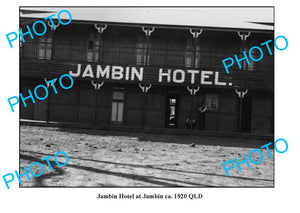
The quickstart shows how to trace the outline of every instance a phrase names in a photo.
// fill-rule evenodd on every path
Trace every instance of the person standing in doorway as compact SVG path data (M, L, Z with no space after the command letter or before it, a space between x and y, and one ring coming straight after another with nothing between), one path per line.
M205 113L207 109L207 107L205 101L202 101L199 108L198 107L199 115L199 130L204 130L205 124Z
M190 117L192 116L190 114L186 119L185 124L186 122L186 128L189 129L194 129L195 125L195 119Z

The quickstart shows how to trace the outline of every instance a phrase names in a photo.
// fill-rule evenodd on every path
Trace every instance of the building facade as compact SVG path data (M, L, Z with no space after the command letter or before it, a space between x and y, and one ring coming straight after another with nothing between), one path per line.
M20 44L20 74L21 92L24 96L28 94L27 90L67 73L74 78L74 86L69 90L61 90L56 95L48 84L50 95L46 100L38 101L34 104L27 102L27 107L21 106L21 119L62 122L101 128L154 129L173 129L193 131L246 132L253 134L273 135L274 129L274 55L270 56L266 47L262 48L264 52L263 60L256 62L251 61L248 65L246 60L241 61L241 69L235 64L227 75L222 63L223 59L237 55L243 57L243 50L247 53L252 46L258 46L265 41L274 40L274 31L235 29L208 28L151 24L146 25L138 24L82 22L74 20L68 26L59 25L55 31L48 24L48 30L45 35L32 40L28 37L25 43ZM32 24L35 20L21 19L21 27ZM259 58L259 52L253 52L254 58ZM205 112L200 113L201 107ZM273 53L273 45L270 45Z

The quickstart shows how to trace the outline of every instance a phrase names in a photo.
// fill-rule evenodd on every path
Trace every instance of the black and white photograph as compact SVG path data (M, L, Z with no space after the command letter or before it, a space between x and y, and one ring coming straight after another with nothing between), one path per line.
M274 140L274 7L85 7L23 7L19 7L21 31L20 42L20 98L18 107L20 112L20 175L26 167L30 177L22 175L20 187L194 187L274 187L274 155L274 146L270 145L268 149L260 147ZM13 46L18 41L10 41ZM41 162L35 165L31 162Z
M139 2L135 0L85 1L57 1L17 0L2 3L0 18L0 50L1 66L0 89L0 212L60 213L65 212L159 213L208 212L252 213L256 212L297 212L298 197L294 195L299 189L298 153L300 149L298 123L300 116L298 56L300 47L298 21L300 17L298 4L290 2L258 0L247 1L227 0L198 1L192 0L174 1L155 0Z

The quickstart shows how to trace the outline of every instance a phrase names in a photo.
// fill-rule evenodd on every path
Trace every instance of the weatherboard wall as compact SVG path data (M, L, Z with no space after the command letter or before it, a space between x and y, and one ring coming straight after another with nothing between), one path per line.
M177 129L187 129L185 122L188 115L193 114L196 120L195 130L198 124L198 114L197 109L206 94L217 94L219 98L219 111L206 112L205 130L214 131L234 132L238 131L238 95L234 92L236 88L250 90L246 96L251 97L251 127L249 132L260 134L273 134L273 116L274 66L273 57L266 56L268 52L264 50L265 56L262 61L251 64L250 70L239 70L236 66L230 69L230 74L225 73L221 60L239 53L242 46L251 47L273 38L273 34L259 33L252 33L244 45L236 32L203 31L198 40L194 41L189 31L181 29L157 29L150 35L148 52L150 61L141 64L137 59L137 52L144 47L147 38L140 27L108 26L102 36L101 56L98 61L87 61L91 34L97 37L96 30L92 24L71 24L67 26L61 26L55 31L49 33L46 37L53 36L51 43L51 58L40 58L38 50L41 46L41 39L30 40L22 45L20 57L21 92L26 94L27 89L32 89L39 84L45 84L44 78L49 80L71 71L75 72L80 63L83 71L89 64L96 73L96 66L115 66L144 68L143 82L136 80L131 81L100 78L79 76L75 78L74 86L69 90L59 90L58 94L51 93L48 99L34 104L29 103L27 108L21 107L21 118L48 121L80 123L101 127L102 126L117 125L111 122L112 92L114 87L125 87L126 93L123 122L119 125L135 128L165 128L166 98L168 91L175 91L179 94L178 123ZM174 70L179 69L186 71L190 69L212 71L213 75L211 81L214 81L215 72L219 72L219 82L231 82L233 86L201 85L198 78L194 84L201 87L198 93L192 98L186 86L191 86L191 82L187 80L180 84L172 82L158 81L158 72L160 68ZM198 66L186 66L185 55L193 50L194 45L199 46L196 50L199 62ZM139 87L139 83L153 84L145 95ZM104 84L98 92L91 83L92 80L98 82L103 80Z

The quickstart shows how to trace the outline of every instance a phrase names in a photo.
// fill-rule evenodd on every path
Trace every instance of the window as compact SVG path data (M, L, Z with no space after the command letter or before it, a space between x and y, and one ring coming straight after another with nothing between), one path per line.
M191 39L188 39L187 41L185 55L185 66L187 67L191 67L192 65L193 49Z
M198 43L196 44L195 53L195 58L193 61L194 55L194 48L193 43L191 39L188 39L187 41L185 55L185 66L188 67L193 67L198 68L200 64L200 47Z
M254 64L255 62L251 60L251 58L249 56L249 48L246 48L245 51L248 57L250 63L249 65L246 61L245 67L246 66L248 71L250 71L254 69ZM260 57L260 53L257 49L253 49L255 50L252 50L251 54L254 59L258 59Z
M149 55L150 50L149 50L151 46L150 47L150 42L148 45L149 49L148 47L148 57L147 54L146 43L145 43L143 38L141 37L139 37L137 41L136 50L136 64L139 65L149 65L149 57L150 53Z
M249 61L249 65L247 61L248 60L244 60L240 61L240 65L243 67L239 68L242 70L249 71L253 70L254 66L252 65L254 65L254 61L251 60L249 56L249 48L241 48L240 51L241 49L240 53L241 52L239 59L245 58L244 57L243 51L245 52ZM257 51L253 50L252 53L252 57L256 59L257 58L259 58L259 55L256 54L258 54Z
M200 65L200 45L199 47L197 44L196 48L195 52L196 50L195 57L195 66L197 69Z
M38 38L38 59L51 59L52 55L52 49L53 33L50 32L46 35Z
M100 46L100 41L99 43L98 35L96 33L92 32L90 32L87 46L87 61L90 62L98 62L98 58Z
M207 107L207 111L215 112L218 111L219 100L219 96L216 94L206 94L205 99L205 103Z
M112 106L111 121L114 122L122 123L123 121L124 102L125 96L125 92L123 88L114 88L112 96Z

